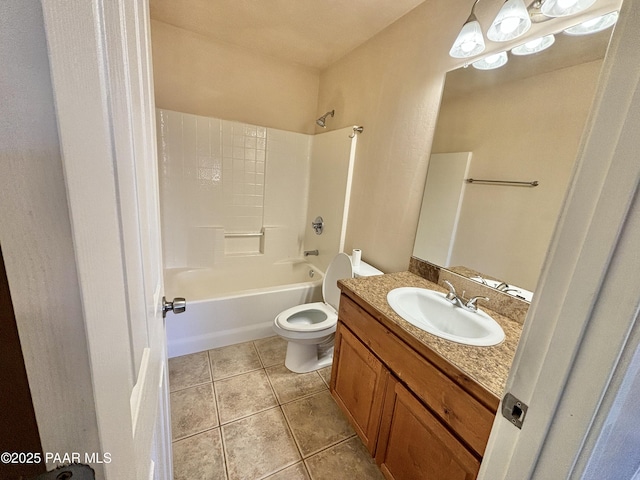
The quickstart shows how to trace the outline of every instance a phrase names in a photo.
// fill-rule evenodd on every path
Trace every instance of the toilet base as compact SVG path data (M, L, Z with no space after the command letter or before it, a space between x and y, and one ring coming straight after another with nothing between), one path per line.
M320 344L304 344L293 341L288 342L285 360L285 366L291 371L295 373L305 373L317 370L332 365L334 347L333 346L334 335L332 334Z

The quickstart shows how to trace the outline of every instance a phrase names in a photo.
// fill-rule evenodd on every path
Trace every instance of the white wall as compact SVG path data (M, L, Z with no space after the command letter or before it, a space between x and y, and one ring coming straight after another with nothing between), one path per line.
M3 100L3 114L0 120L0 174L4 184L0 191L0 238L43 450L47 452L100 452L83 318L58 137L41 7L37 0L4 3L0 17L0 82ZM102 476L100 466L96 466L98 478Z

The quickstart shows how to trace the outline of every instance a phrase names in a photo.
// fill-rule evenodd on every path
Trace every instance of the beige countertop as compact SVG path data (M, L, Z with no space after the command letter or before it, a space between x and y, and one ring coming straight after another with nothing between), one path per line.
M437 361L435 363L447 373L464 381L465 376L474 381L497 399L502 398L508 374L522 330L522 325L481 305L480 309L486 312L500 324L505 333L505 339L501 344L490 347L469 346L449 341L430 334L410 324L393 311L386 299L388 292L397 287L419 287L444 292L443 288L410 272L400 272L377 276L340 280L339 285L343 292L381 321L391 330L417 350L422 350ZM437 353L436 358L428 350Z

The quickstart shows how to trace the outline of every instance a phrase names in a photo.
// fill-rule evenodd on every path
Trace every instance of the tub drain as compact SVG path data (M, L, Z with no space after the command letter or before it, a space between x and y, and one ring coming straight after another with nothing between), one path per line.
M316 273L312 270L309 270L309 277L313 278L315 274Z

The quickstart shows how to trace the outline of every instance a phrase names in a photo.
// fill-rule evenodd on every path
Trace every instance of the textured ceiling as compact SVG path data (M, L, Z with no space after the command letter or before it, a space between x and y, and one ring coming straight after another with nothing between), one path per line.
M212 39L248 49L277 58L319 69L323 69L361 44L423 2L423 0L204 0L150 0L150 18L203 35Z

